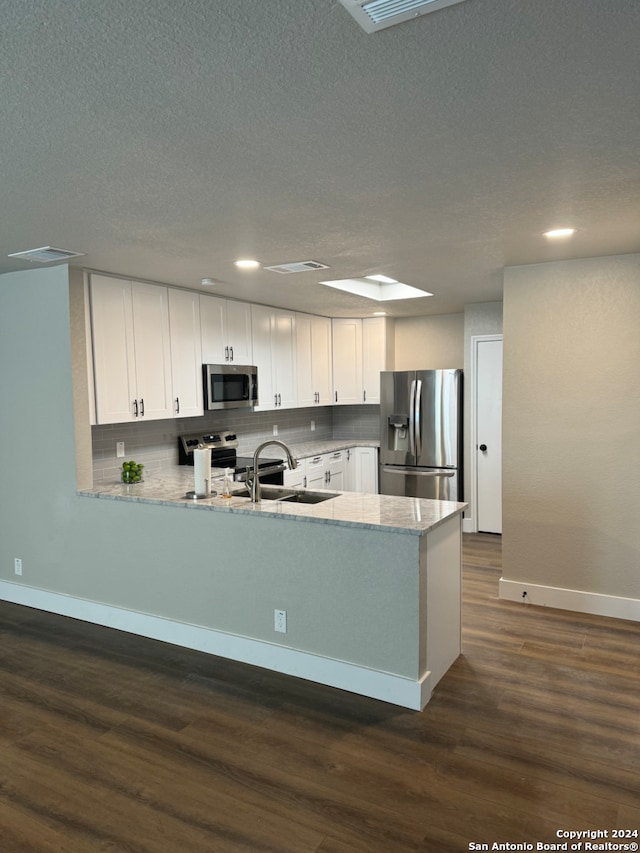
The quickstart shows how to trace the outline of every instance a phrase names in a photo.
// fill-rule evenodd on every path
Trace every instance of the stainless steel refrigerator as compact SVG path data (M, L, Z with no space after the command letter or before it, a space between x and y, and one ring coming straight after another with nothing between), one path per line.
M440 370L381 372L380 494L458 501L463 498L462 449L462 371L457 369Z

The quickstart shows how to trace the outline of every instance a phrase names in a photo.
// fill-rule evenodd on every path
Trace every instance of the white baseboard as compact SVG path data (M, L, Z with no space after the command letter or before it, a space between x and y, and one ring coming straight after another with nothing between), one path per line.
M249 638L78 598L5 581L0 581L0 599L184 647L272 670L415 710L422 710L431 697L431 673L427 672L421 679L415 681L401 676Z
M555 608L640 622L640 600L570 589L558 588L501 579L499 583L499 597L502 599ZM526 598L522 597L526 591Z

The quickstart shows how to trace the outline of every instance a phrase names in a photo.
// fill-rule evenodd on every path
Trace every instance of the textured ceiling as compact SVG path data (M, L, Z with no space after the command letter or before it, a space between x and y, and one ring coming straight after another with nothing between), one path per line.
M394 315L460 312L464 303L501 299L503 266L558 259L640 251L640 3L635 0L470 0L368 36L336 0L0 0L0 150L2 161L0 220L0 272L28 268L28 262L6 258L8 253L49 244L86 253L79 261L89 268L197 289L204 275L219 281L210 293L335 316L367 316L375 304L316 284L320 279L383 273L434 293L434 297L384 305ZM266 265L313 259L330 265L331 270L287 275L237 272L233 259L252 255ZM566 223L581 229L571 241L550 246L540 235L544 229Z

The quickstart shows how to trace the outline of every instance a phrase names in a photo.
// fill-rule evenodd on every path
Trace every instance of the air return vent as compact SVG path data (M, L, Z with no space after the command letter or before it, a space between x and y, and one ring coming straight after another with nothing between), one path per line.
M85 253L81 253L49 246L45 246L36 249L23 251L9 254L8 256L32 262L47 263L63 260L67 260L73 257L81 256Z
M295 273L325 269L330 268L326 265L313 260L308 261L288 263L264 267L264 269L283 274Z
M407 21L417 18L424 14L435 11L464 1L462 0L338 0L356 20L368 34Z

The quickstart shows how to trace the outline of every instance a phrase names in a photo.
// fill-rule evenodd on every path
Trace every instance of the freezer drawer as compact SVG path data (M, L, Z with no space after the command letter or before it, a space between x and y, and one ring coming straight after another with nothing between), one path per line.
M437 500L462 501L462 486L459 469L419 468L380 464L380 494L433 499Z

